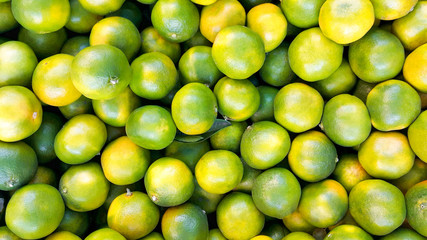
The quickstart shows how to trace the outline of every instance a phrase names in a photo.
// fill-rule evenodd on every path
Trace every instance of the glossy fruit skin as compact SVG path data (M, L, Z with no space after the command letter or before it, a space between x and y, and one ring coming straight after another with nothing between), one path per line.
M257 169L266 169L272 167L282 161L288 153L290 148L290 138L288 132L278 124L268 121L262 121L253 124L246 129L242 137L240 149L242 158L251 167Z
M226 127L222 129L213 135L210 139L210 143L213 149L220 150L226 150L231 151L237 154L238 154L240 153L240 149L241 139L244 132L248 125L245 121L243 122L231 122L231 126Z
M105 18L96 23L93 27L90 34L90 44L91 46L107 44L119 48L126 56L128 60L133 59L138 52L141 46L141 38L138 30L134 24L129 20L123 17L118 17L114 16Z
M172 42L176 42L178 43L183 42L189 39L197 32L199 25L199 13L195 5L189 0L158 0L154 6L151 13L151 20L154 28L166 39Z
M220 71L230 78L235 79L245 79L251 76L261 68L265 59L264 45L260 36L255 32L249 28L238 25L227 27L218 32L212 47L212 56L215 63Z
M0 76L0 87L9 85L13 85L30 86L33 72L37 65L38 61L36 56L33 50L26 44L22 42L16 41L8 41L5 43L0 45L0 70L2 73Z
M356 154L345 154L347 155L339 156L339 160L333 173L334 179L338 181L349 193L353 187L358 183L364 180L372 178L365 170L360 163L358 159Z
M258 109L260 102L260 96L258 91L254 85L248 80L238 80L232 79L228 77L224 77L218 81L214 89L214 93L218 102L219 112L222 115L227 119L240 122L249 119Z
M355 221L366 231L371 234L381 236L390 233L402 224L406 216L405 199L403 195L398 188L382 180L373 179L375 180L366 180L359 183L352 189L349 195L349 210Z
M76 55L83 49L90 46L89 41L89 37L85 36L78 36L70 38L62 45L61 52L62 53L68 54L74 56Z
M89 225L89 217L88 213L84 212L76 212L71 210L67 208L65 208L64 216L62 219L60 224L57 229L59 231L66 231L71 232L81 237L86 231L88 229Z
M144 182L147 193L151 200L158 206L166 207L177 206L187 201L192 196L194 189L193 175L188 167L181 161L177 159L166 157L159 159L152 163L148 169L144 178Z
M289 44L290 43L284 42L282 44L270 52L266 56L265 61L259 72L260 75L263 81L273 86L277 87L281 87L291 82L297 76L293 73L291 68L289 64L289 56L288 52Z
M375 16L377 19L386 20L392 20L397 19L403 17L413 10L414 7L417 2L418 1L414 0L404 1L396 0L385 2L377 0L373 0L372 3L374 7L375 11Z
M6 240L21 240L21 238L20 238L13 233L9 228L6 227L8 226L3 226L1 227L0 228L0 238Z
M304 1L304 2L296 0L292 0L288 1L281 1L281 8L285 15L287 20L293 25L300 28L309 28L318 25L319 14L321 6L323 5L326 0L316 0Z
M56 175L54 171L50 168L42 166L38 166L35 174L28 184L34 184L41 183L50 185L54 187L56 187L57 183Z
M138 239L147 235L156 227L160 217L160 214L158 208L149 198L145 193L136 191L123 194L114 199L109 208L107 220L109 227L119 232L125 237L129 239Z
M152 231L154 232L152 232L146 236L140 239L141 240L164 240L163 236L162 235L162 234Z
M416 89L421 92L427 93L427 72L423 66L425 66L427 62L427 43L417 48L407 56L403 68L403 73L405 80L409 83Z
M227 240L223 235L219 229L217 228L215 229L211 229L209 232L208 240Z
M335 143L341 146L350 147L361 144L369 135L371 131L371 121L368 110L364 103L357 97L347 94L343 94L336 96L327 102L324 109L322 120L323 129L327 136Z
M376 85L370 92L367 98L366 105L370 114L373 127L381 131L385 131L400 130L408 127L417 117L421 111L421 100L418 94L410 85L403 81L395 80L389 80Z
M78 91L88 98L97 100L106 99L110 99L116 96L126 88L131 79L131 69L127 59L123 52L114 46L106 45L97 45L85 48L78 53L73 61L72 66L71 75L73 83Z
M329 140L325 134L317 131L308 131L297 136L292 142L288 157L290 167L295 175L304 180L310 182L317 182L326 178L334 171L336 165L337 153L336 149L333 143Z
M132 62L131 67L133 72L130 87L134 93L143 98L151 100L157 100L166 96L174 87L177 83L178 79L178 73L173 62L169 57L162 53L156 52L150 52L152 53L147 53L140 56Z
M401 177L410 171L413 165L415 157L414 152L412 151L406 136L399 132L381 132L377 131L372 133L365 142L361 144L358 153L358 157L361 164L368 174L374 177L384 179L395 179Z
M269 216L281 219L295 211L297 209L301 194L301 188L299 183L295 176L288 170L283 168L272 168L265 171L256 178L252 192L252 197L255 204L260 211Z
M413 123L409 126L407 135L409 140L410 145L412 149L419 158L423 161L427 163L427 151L425 147L425 140L427 136L427 129L426 125L427 121L427 111L423 111Z
M222 199L224 196L224 194L220 194L210 193L206 191L198 184L196 179L194 180L195 184L195 188L193 194L189 200L192 203L199 206L202 209L208 214L215 212L219 203Z
M126 0L98 0L100 1L92 0L79 0L80 4L87 10L92 13L99 15L105 15L114 11L118 10L122 6L125 1Z
M312 235L302 232L292 232L283 238L282 240L315 240L315 239Z
M292 83L283 87L277 94L274 100L274 115L276 122L277 122L289 131L297 133L303 132L315 127L320 122L323 112L324 102L320 94L314 89L303 83Z
M36 239L44 237L53 232L59 225L64 214L65 207L62 199L57 189L47 184L32 184L21 188L13 195L8 204L6 211L6 223L9 229L20 237L27 239Z
M164 148L171 144L174 139L176 132L176 128L170 113L165 109L156 105L146 105L133 111L128 118L126 125L126 132L130 139L132 141L139 146L151 150L159 150Z
M301 213L297 210L292 213L289 215L283 218L283 222L287 229L288 229L292 232L301 232L312 233L316 227L312 225L304 219Z
M73 85L70 74L72 61L75 58L66 54L56 54L56 55L43 59L37 66L33 73L32 84L32 88L34 92L41 101L52 106L64 106L72 103L78 99L81 95Z
M424 240L425 238L416 232L416 231L405 228L402 227L397 229L391 233L379 239L382 240Z
M109 228L103 228L95 231L88 235L84 240L126 240L126 238L116 231Z
M406 202L407 215L407 219L411 227L415 229L419 233L425 237L427 237L427 232L426 227L427 225L425 220L427 216L426 204L427 200L427 180L421 181L423 182L418 183L409 189L405 196Z
M373 240L372 236L369 235L369 234L359 227L351 225L340 225L328 233L324 239L325 240L338 240L342 239L355 240Z
M274 99L277 94L279 90L275 88L268 86L261 86L257 87L260 97L260 104L258 110L252 115L250 119L254 122L263 121L273 121L274 119Z
M197 143L185 143L174 141L165 149L165 156L175 158L180 160L184 162L191 170L193 172L196 165L199 160L204 154L210 150L210 147L208 141L205 141Z
M235 153L225 150L212 150L203 155L197 164L195 170L195 174L198 184L206 191L210 193L219 194L224 194L230 191L237 186L240 182L242 178L243 174L243 167L242 163L240 159Z
M51 56L60 52L62 46L67 39L67 34L64 28L61 28L60 30L48 33L36 33L22 27L18 34L18 40L27 44L31 47L38 58L41 59Z
M164 54L168 56L174 63L178 62L181 56L181 48L179 43L171 42L162 37L154 27L151 26L144 29L141 33L142 46L141 47L143 53L155 52L159 52Z
M182 205L170 208L168 208L164 214L161 221L162 232L165 239L168 240L178 240L182 239L195 240L202 240L207 239L209 233L208 220L206 215L201 208L191 203L187 203Z
M402 69L405 57L404 53L404 49L398 38L389 32L378 28L374 28L367 33L364 37L350 45L348 55L350 65L354 73L361 79L370 83L377 83L395 77Z
M81 238L74 234L70 232L64 231L60 231L62 232L56 232L48 236L45 240L81 240Z
M83 114L72 118L68 121L58 133L55 138L54 145L55 153L60 160L68 164L79 164L84 163L92 159L97 154L100 152L106 141L107 135L107 131L104 123L92 114Z
M98 21L102 19L102 16L92 13L88 11L83 7L79 1L80 0L70 0L70 17L68 21L65 26L68 29L74 32L79 33L81 34L90 32L92 28Z
M314 226L324 228L335 224L343 218L348 208L348 198L347 193L343 186L334 180L328 179L320 182L309 184L302 189L302 193L300 203L298 207L298 210L307 221Z
M414 185L422 181L427 180L427 163L424 162L417 158L416 158L413 166L409 172L403 176L397 179L390 181L390 183L391 183L400 189L404 194Z
M172 101L171 110L173 119L178 129L182 132L189 135L195 135L207 132L213 124L217 115L217 101L213 92L206 86L200 83L189 83L181 88L175 95Z
M124 127L127 121L130 114L137 108L142 105L142 100L132 92L130 88L127 88L117 96L111 99L105 100L93 100L92 103L93 109L95 113L102 121L111 126L116 127Z
M93 112L92 104L92 100L87 98L86 97L82 95L81 97L74 102L68 105L61 107L59 107L59 109L62 114L66 119L70 119L78 115L83 114L88 114Z
M15 18L22 26L28 29L37 33L48 33L56 31L63 27L67 22L70 15L70 5L69 1L65 0L57 0L41 1L33 0L29 1L23 0L12 1L12 11Z
M110 184L103 174L101 167L98 163L91 162L84 164L70 167L62 176L59 183L59 189L67 207L73 211L84 212L90 211L100 207L106 200L110 186Z
M43 113L41 104L33 92L26 88L21 86L5 86L0 88L0 141L9 142L14 142L19 141L30 136L39 129L42 121L42 117Z
M0 172L2 173L0 176L0 191L8 191L15 190L28 183L32 179L36 172L38 164L36 154L33 149L24 142L20 142L8 143L0 141Z
M217 218L217 223L220 230L227 239L249 239L259 234L264 226L265 218L263 214L257 209L250 195L238 192L230 193L222 200L218 206L216 214Z
M0 2L1 21L0 28L0 33L8 32L9 31L15 28L20 25L19 24L14 17L11 10L11 3L9 2Z
M337 70L341 64L343 52L343 46L336 43L328 39L319 28L315 27L304 31L297 35L297 36L291 43L289 47L289 60L290 66L294 73L302 79L306 81L313 82L327 78ZM305 54L309 52L312 54Z
M241 182L232 190L236 191L240 191L241 192L250 194L253 188L256 177L261 174L262 171L257 169L251 168L246 162L242 161L244 169L243 174L243 176Z
M108 17L116 16L123 17L129 20L138 28L141 26L143 19L142 15L139 8L135 3L127 1L125 1L121 7L117 10L106 15Z

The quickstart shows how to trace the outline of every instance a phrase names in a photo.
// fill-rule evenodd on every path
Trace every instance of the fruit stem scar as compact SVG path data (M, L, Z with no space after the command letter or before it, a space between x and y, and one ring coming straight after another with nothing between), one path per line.
M130 197L131 195L132 197L132 193L129 188L126 188L126 193L127 191L126 196Z
M117 84L119 80L119 78L114 76L115 77L110 77L109 82L110 83L113 85Z

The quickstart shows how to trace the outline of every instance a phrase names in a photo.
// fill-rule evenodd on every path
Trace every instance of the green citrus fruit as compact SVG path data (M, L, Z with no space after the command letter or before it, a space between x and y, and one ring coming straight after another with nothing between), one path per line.
M11 30L19 26L18 22L17 22L12 13L11 7L11 3L9 2L0 2L0 33L3 33Z
M74 234L70 232L64 231L60 231L62 232L56 232L52 234L45 238L45 240L81 240L81 238Z
M105 15L109 13L113 12L117 10L122 6L125 1L126 0L79 0L80 4L84 7L83 8L92 13L99 15Z
M74 211L83 212L94 210L102 205L107 197L110 185L108 181L105 177L99 164L94 162L91 162L80 165L72 166L62 175L59 185L59 189L67 207Z
M224 195L220 194L210 193L205 190L198 184L196 180L195 181L195 188L193 194L189 200L189 202L190 202L197 205L202 209L208 214L215 212L218 205Z
M239 153L240 148L240 144L242 136L247 126L248 126L246 122L231 122L231 126L226 127L222 129L213 135L210 139L210 143L213 149L222 150L226 150L231 151L237 154Z
M79 1L80 0L70 0L70 16L68 21L65 26L68 29L74 32L79 33L81 34L90 32L92 28L98 21L102 19L102 16L92 13L88 11L83 7Z
M0 87L11 85L15 85L30 86L33 72L37 65L38 61L36 56L33 50L26 44L22 42L16 41L8 41L0 45L0 72L2 73L0 76Z
M62 46L61 53L63 53L68 54L74 56L76 55L83 49L90 46L89 41L89 37L85 36L78 36L70 38L64 43L64 45Z
M21 240L21 238L17 236L11 231L10 230L10 229L6 227L8 226L4 226L0 227L0 238L4 240Z
M318 125L322 117L324 101L319 93L314 89L303 83L292 83L283 87L277 94L274 100L274 117L277 122L289 131L298 133L306 131L313 128Z
M407 228L403 228L403 227L397 229L391 233L379 239L382 240L425 240L425 238L416 232Z
M391 183L400 189L404 194L414 185L422 181L427 180L427 163L424 162L417 158L416 158L413 166L409 172L403 176L397 179L395 179L389 182Z
M45 237L53 232L59 225L64 215L65 208L64 203L57 189L47 184L32 184L23 187L16 191L11 198L7 206L6 213L6 224L9 229L18 236L25 239L37 239Z
M260 102L260 95L256 87L248 80L238 80L232 79L228 77L224 77L219 80L214 89L214 93L218 101L219 113L223 115L227 119L234 121L243 121L248 119L258 110Z
M285 236L282 240L315 240L315 238L311 235L304 232L293 232Z
M238 25L227 27L218 32L212 47L212 57L219 70L227 76L234 79L245 79L251 76L261 68L264 62L265 58L264 44L260 36L252 30L246 27Z
M164 54L168 56L174 63L178 63L181 56L181 48L179 43L171 42L162 37L156 29L151 26L146 28L141 32L142 48L143 53L155 52L159 52Z
M114 199L109 208L107 220L110 228L118 232L128 239L138 239L147 235L157 226L160 216L159 209L149 198L146 194L138 191L132 192L129 191L121 195Z
M411 84L414 88L423 93L427 93L427 71L424 67L427 63L427 43L419 47L409 54L406 59L403 68L403 73L405 80Z
M290 148L290 138L288 133L286 130L276 123L268 121L260 121L262 122L257 122L247 128L242 137L240 149L242 158L250 167L258 169L266 169L272 167L282 161L288 153Z
M151 100L157 100L163 98L174 88L178 80L178 73L172 60L164 54L159 52L150 52L142 55L133 61L131 65L132 71L133 72L132 79L130 83L130 87L134 93L143 98Z
M140 49L141 45L141 38L138 30L134 24L129 20L125 18L113 16L114 17L108 17L101 20L94 25L90 33L90 44L91 46L107 44L119 48L126 56L128 60L133 59Z
M88 229L89 225L89 217L88 213L84 212L76 212L71 210L65 207L65 211L64 216L58 228L56 229L59 231L66 231L71 232L81 237L86 231Z
M190 169L180 160L168 157L164 157L153 162L149 167L144 178L144 182L147 193L150 198L156 205L164 207L177 206L187 201L192 196L194 189L193 175Z
M238 191L250 194L253 188L256 177L260 174L261 174L262 171L257 169L252 168L247 164L243 161L242 160L244 170L243 171L243 176L241 182L232 190L237 191Z
M47 0L43 1L31 0L30 1L24 0L13 0L12 3L12 11L15 18L23 27L37 33L48 33L56 31L64 27L68 20L70 15L70 5L69 1L65 0Z
M353 187L358 183L364 180L371 178L371 177L364 169L360 163L358 159L356 154L347 154L340 157L335 169L333 173L334 179L338 181L349 193Z
M367 97L369 93L376 85L376 83L369 83L362 80L358 80L354 90L353 93L353 95L357 97L363 101L366 104Z
M183 51L187 51L191 48L197 46L206 46L211 47L212 45L212 43L202 35L200 31L198 31L193 37L186 41L182 43Z
M88 235L84 240L126 240L126 238L116 231L109 228L104 228L97 230Z
M370 234L382 236L391 232L402 224L406 216L405 199L403 195L398 188L382 180L375 179L373 180L366 180L361 182L354 186L349 195L349 210L355 221L365 230Z
M195 135L207 132L213 124L217 115L217 102L214 93L206 86L200 83L189 83L180 89L174 96L171 106L172 117L178 129L182 132L189 135Z
M302 179L309 182L316 182L326 178L334 171L337 160L337 152L334 145L325 134L317 131L310 131L297 135L292 142L288 157L290 167L297 176Z
M68 164L79 164L84 163L92 159L95 155L99 154L106 141L107 135L107 131L104 123L93 115L87 114L83 114L72 118L68 121L58 133L55 138L54 145L55 153L60 160Z
M274 240L281 240L282 238L290 233L288 229L285 228L284 224L280 221L270 221L268 225L264 227L263 231L260 233L272 238Z
M105 215L106 213L105 217L107 217L107 213L110 206L114 199L121 195L130 191L141 191L143 188L143 183L142 181L138 181L136 182L131 184L125 185L120 185L110 184L110 187L108 195L102 207L106 210ZM107 218L104 219L107 220ZM107 224L106 221L105 224Z
M425 221L427 218L427 207L426 209L427 201L427 180L425 180L419 183L418 183L409 189L405 196L406 200L407 219L411 227L419 233L425 237L427 237L427 222Z
M277 87L281 87L289 83L294 79L295 79L295 75L290 67L289 62L289 57L288 53L289 43L284 42L279 46L267 54L263 65L259 72L259 74L263 81L273 86Z
M151 232L151 233L144 237L139 239L140 240L164 240L163 236L161 236L163 235L157 232Z
M207 239L209 233L208 220L206 215L201 208L191 203L187 203L182 205L170 208L167 209L162 218L161 225L163 235L165 239L170 240L178 240L182 239L191 240L203 240Z
M250 195L238 192L233 192L235 193L228 194L218 205L216 213L216 217L218 226L223 235L228 239L249 239L259 234L264 226L265 220L264 216L256 207Z
M277 94L279 90L275 88L268 86L260 86L259 85L258 90L260 97L260 104L258 110L251 116L251 120L254 122L263 121L274 121L274 99Z
M380 82L395 77L402 69L405 57L404 53L404 49L399 39L389 32L378 28L375 28L370 31L362 38L354 43L350 44L348 55L350 66L354 73L361 79L367 82L374 83Z
M118 16L123 17L129 20L138 28L139 28L143 21L143 17L142 16L141 11L137 5L132 2L128 1L125 1L123 5L117 10L106 15L108 17L114 16Z
M209 232L208 240L227 240L223 235L219 229L217 228L213 229L212 228Z
M155 4L152 10L151 15L151 19L153 26L159 33L162 36L166 39L173 42L183 42L189 39L197 32L199 25L199 13L196 6L189 0L158 0Z
M59 108L60 111L65 118L70 119L78 115L83 114L87 114L93 112L92 105L92 100L87 98L86 97L82 95L81 97L72 103L68 105L60 107Z
M110 99L116 96L126 88L130 81L132 72L127 59L121 50L113 46L107 45L98 45L88 47L80 51L75 57L72 64L71 73L72 80L74 85L78 91L88 98L97 100L104 99Z
M297 35L295 39L291 43L289 47L289 63L292 71L302 79L306 81L313 82L324 79L332 75L339 67L341 65L343 52L343 46L336 43L326 37L319 28L315 27L304 31Z
M288 170L283 168L272 168L265 171L256 178L252 191L252 197L256 206L260 211L268 216L281 219L290 214L296 210L301 196L301 188L299 183L295 176Z
M408 133L407 134L411 148L419 158L423 161L427 163L427 151L425 145L425 140L427 136L427 111L423 111L418 117L410 126L408 129Z
M369 135L371 131L371 119L367 108L363 102L357 97L347 94L341 94L334 97L325 104L324 112L322 118L322 122L323 130L326 134L335 144L346 147L352 147L361 144Z
M27 88L20 86L5 86L0 88L0 141L11 142L19 141L28 137L38 130L41 124L43 114L41 104L35 95Z
M176 132L176 128L170 113L165 109L159 106L153 105L147 105L137 109L131 113L126 124L126 132L132 142L146 149L153 150L159 150L167 147L174 140Z
M207 152L211 149L210 148L208 141L204 141L196 143L182 143L184 142L173 141L165 150L165 156L174 158L178 159L182 161L194 172L195 167L200 158Z
M417 117L421 111L421 99L415 90L408 84L403 81L397 80L388 80L377 85L370 91L367 97L366 105L370 114L373 127L381 131L385 131L400 130L408 127Z
M57 181L55 172L51 168L40 166L38 166L35 174L28 184L33 184L42 183L50 185L56 187L57 185Z
M362 229L356 226L350 225L340 225L328 233L324 239L325 240L340 240L344 239L349 240L373 240L372 236L371 236L366 232Z
M301 232L312 233L315 228L314 226L310 224L307 220L305 220L301 214L298 210L298 209L289 215L283 218L283 222L287 229L288 229L292 232Z
M372 3L375 10L375 16L377 19L386 20L392 20L397 19L403 17L413 10L414 7L417 2L416 0L411 0L407 1L399 0L386 1L386 2L378 0L372 0Z
M39 59L42 59L53 55L59 53L63 45L67 39L67 35L65 29L61 28L60 30L48 33L36 33L31 31L24 28L21 28L18 35L18 40L27 44L34 50L34 52Z
M281 1L281 8L285 15L287 20L293 25L300 28L308 28L313 27L318 25L319 13L321 7L326 0L310 0L306 1L290 0L285 1Z

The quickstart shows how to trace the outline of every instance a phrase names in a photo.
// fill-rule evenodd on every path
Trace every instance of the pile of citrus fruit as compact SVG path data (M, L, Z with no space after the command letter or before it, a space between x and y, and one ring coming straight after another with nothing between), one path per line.
M427 240L427 0L255 0L0 0L0 240L38 239L55 240L400 240Z

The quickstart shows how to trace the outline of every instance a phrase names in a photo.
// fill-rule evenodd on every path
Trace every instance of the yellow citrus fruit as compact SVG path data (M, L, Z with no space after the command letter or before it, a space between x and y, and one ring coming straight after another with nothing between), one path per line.
M295 0L288 0L284 1L281 1L281 7L285 15L287 20L293 25L299 28L308 28L313 27L318 25L319 15L320 9L326 0L307 0L303 1Z
M375 16L377 19L384 20L392 20L400 18L406 15L411 11L412 11L415 5L418 1L416 0L390 0L386 1L376 0L371 0L372 3L375 11Z
M60 231L62 232L56 232L52 234L45 238L45 240L81 240L81 238L74 234L70 232L64 231Z
M126 238L116 231L112 229L108 228L103 228L95 231L88 235L84 240L126 240Z
M353 187L358 183L364 180L371 178L371 177L362 166L359 161L356 154L345 154L347 155L339 156L339 160L333 173L334 179L341 183L346 190L350 192Z
M407 56L403 68L403 75L406 81L411 84L414 88L423 93L427 93L427 67L426 69L427 63L427 43L417 48Z
M125 1L126 0L79 0L80 4L84 7L83 8L92 13L99 15L105 15L114 11L118 10L122 6Z
M418 157L423 161L427 163L427 150L425 146L425 140L427 136L427 111L423 111L413 123L409 126L407 135L409 140L410 145L413 150Z
M297 208L297 210L287 216L283 217L283 222L287 229L288 229L292 232L301 232L312 233L315 228L315 227L305 220L301 214Z

